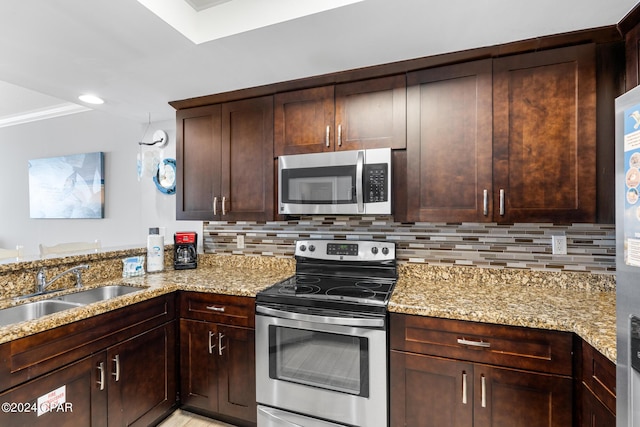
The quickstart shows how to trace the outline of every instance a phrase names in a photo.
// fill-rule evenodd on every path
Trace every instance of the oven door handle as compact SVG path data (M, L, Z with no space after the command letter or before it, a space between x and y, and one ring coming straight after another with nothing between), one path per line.
M385 324L385 320L382 318L378 319L362 318L349 318L313 315L292 312L280 310L262 306L256 306L256 313L293 320L336 325L362 327L367 327L382 328Z

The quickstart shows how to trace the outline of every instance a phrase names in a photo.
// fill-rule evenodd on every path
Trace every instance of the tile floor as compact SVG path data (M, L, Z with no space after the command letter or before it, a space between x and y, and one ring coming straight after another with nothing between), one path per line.
M235 426L218 421L185 411L178 409L162 422L157 427L233 427Z

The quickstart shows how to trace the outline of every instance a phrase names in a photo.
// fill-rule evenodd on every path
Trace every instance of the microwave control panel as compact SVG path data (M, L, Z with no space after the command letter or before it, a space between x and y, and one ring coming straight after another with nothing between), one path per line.
M364 203L379 202L384 202L388 201L389 194L388 193L388 179L389 181L387 164L381 163L383 164L365 164L364 167Z

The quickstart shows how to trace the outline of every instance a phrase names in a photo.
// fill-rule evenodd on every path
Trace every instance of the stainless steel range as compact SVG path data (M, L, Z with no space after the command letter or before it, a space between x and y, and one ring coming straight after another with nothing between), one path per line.
M386 242L360 241L309 240L296 242L296 275L259 293L256 299L256 363L258 418L258 427L287 426L321 427L336 426L388 426L387 305L397 278L395 244Z

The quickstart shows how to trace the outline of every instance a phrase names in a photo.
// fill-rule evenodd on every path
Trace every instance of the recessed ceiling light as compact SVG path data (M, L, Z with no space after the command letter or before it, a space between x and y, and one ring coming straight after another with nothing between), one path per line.
M94 95L86 94L78 97L80 100L86 103L92 104L96 104L96 105L105 103L104 102L104 100Z

